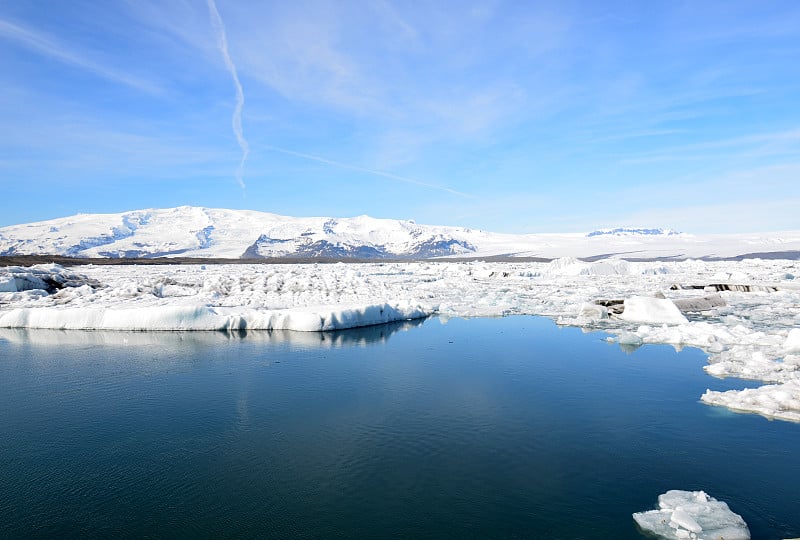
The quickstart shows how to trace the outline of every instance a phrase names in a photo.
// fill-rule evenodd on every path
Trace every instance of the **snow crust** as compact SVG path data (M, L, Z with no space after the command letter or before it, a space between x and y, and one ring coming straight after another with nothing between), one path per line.
M671 490L658 497L658 509L633 514L633 518L642 530L663 539L722 540L747 540L751 538L749 530L741 516L732 512L726 503L709 496L703 491L691 491Z
M610 259L589 263L566 257L547 263L432 262L414 263L241 265L87 266L65 268L55 265L0 268L0 327L15 328L146 330L332 330L420 318L434 313L444 317L491 317L519 314L548 316L560 324L605 331L626 348L652 344L698 347L710 356L705 372L716 377L735 377L765 382L761 388L723 392L707 391L702 397L702 402L783 420L800 421L800 295L800 262L783 260L632 262ZM710 294L705 288L713 284L741 285Z

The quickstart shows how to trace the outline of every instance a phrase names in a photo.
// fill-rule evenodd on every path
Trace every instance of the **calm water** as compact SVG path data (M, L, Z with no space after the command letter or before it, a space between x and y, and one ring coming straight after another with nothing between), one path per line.
M705 489L746 518L755 539L800 536L800 425L729 413L697 402L704 390L742 387L747 383L712 379L701 371L706 358L694 349L677 353L670 347L645 347L628 354L602 341L603 333L585 334L535 317L433 321L412 327L395 326L328 334L255 333L233 337L218 333L164 333L0 332L0 538L66 537L485 538L640 538L630 513L653 507L659 494L669 489Z

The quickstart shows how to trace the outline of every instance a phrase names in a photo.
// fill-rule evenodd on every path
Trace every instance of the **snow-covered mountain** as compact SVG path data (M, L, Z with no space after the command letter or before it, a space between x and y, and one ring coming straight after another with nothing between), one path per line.
M140 210L116 214L85 214L0 229L0 255L53 254L75 257L143 258L180 256L188 257L241 258L288 257L378 258L423 258L474 253L477 249L468 241L475 235L466 228L421 226L411 221L376 219L366 216L342 219L324 217L298 218L254 211L215 209L183 206L179 208Z
M695 235L664 229L606 229L588 233L515 235L492 233L467 228L422 225L406 220L377 219L366 216L347 218L314 217L299 218L254 211L218 209L183 206L178 208L139 210L115 214L83 214L46 221L0 228L0 256L21 255L57 255L73 257L142 258L165 257L224 258L262 258L285 257L303 258L422 259L438 257L488 257L495 256L552 258L565 257L684 258L753 256L798 258L800 254L800 231L766 234L736 235Z

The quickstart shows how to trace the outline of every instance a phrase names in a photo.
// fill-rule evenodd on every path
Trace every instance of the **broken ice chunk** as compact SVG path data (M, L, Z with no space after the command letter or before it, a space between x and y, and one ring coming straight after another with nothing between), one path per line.
M688 322L686 318L671 300L667 299L637 296L630 297L624 300L624 311L619 317L624 320L655 324L684 324Z
M634 513L632 517L642 530L659 538L671 540L686 538L700 540L747 540L751 539L749 530L742 517L731 511L726 503L709 496L703 491L694 492L677 490L671 490L659 496L659 509L649 511Z
M783 347L786 352L791 352L800 351L800 328L795 328L789 331L787 338L784 343Z
M675 524L677 528L681 527L695 533L700 533L703 529L695 520L695 519L679 506L671 513L670 522Z
M583 303L580 307L578 317L585 320L596 320L609 319L608 310L605 306L591 303Z
M634 333L626 332L622 332L619 336L617 340L620 345L626 345L639 346L643 344L642 338L638 335Z

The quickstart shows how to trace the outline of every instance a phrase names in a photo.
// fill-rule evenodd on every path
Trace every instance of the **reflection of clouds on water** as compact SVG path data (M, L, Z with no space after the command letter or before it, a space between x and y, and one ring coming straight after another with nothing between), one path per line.
M286 330L258 331L191 331L183 332L169 331L161 332L157 331L147 332L60 330L32 329L14 329L0 328L0 340L19 345L28 345L48 347L82 347L101 346L124 347L157 347L163 350L178 350L188 348L214 346L236 341L315 348L334 348L358 346L362 347L387 341L392 334L414 328L423 324L424 319L418 319L343 330L323 332L298 332Z

